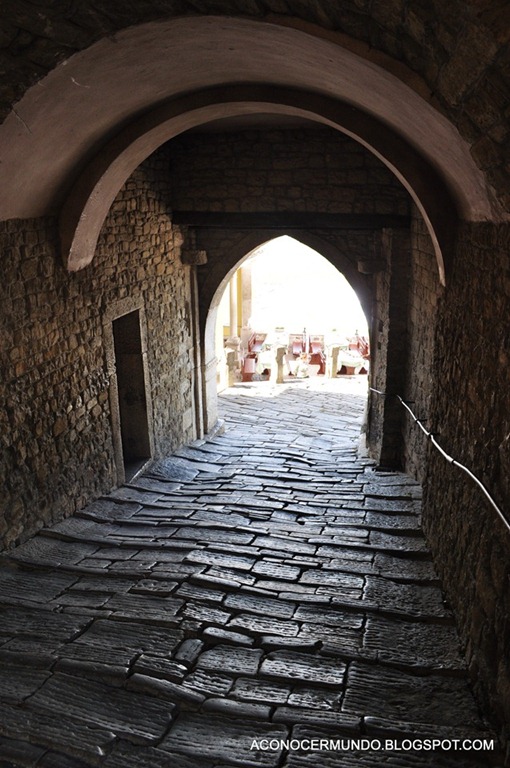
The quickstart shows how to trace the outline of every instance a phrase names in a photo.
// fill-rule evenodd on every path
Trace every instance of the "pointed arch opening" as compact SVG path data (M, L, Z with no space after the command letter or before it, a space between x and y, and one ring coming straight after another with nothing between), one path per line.
M204 331L204 349L210 375L209 384L205 389L207 420L211 425L215 419L218 392L238 382L269 381L281 383L316 376L330 379L347 375L361 375L360 389L364 394L369 370L369 321L366 300L365 308L349 278L338 265L341 259L316 238L310 238L320 250L302 241L309 239L292 233L260 240L233 264L217 287L209 306ZM277 367L277 350L283 348L280 358L281 365Z

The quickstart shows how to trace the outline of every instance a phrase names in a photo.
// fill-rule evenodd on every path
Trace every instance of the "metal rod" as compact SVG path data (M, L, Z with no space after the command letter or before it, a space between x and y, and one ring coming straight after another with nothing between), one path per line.
M437 441L434 434L426 429L421 420L417 418L407 403L398 395L392 395L371 387L369 390L384 397L395 396L398 400L408 412L416 425L420 428L427 438L443 457L446 461L464 471L476 484L482 491L510 533L510 523L503 512L480 480L475 476L471 470L456 460L443 449Z

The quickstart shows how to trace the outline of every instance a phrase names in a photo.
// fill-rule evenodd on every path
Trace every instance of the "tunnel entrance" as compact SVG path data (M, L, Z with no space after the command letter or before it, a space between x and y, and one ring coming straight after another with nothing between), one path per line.
M236 382L275 380L276 350L282 348L280 378L291 379L324 376L335 379L337 375L367 374L369 369L369 349L367 321L357 295L343 274L316 250L285 234L271 240L250 252L230 278L218 306L215 340L218 369L217 382L219 391Z
M113 320L113 335L117 384L118 418L118 428L122 450L122 463L126 480L131 479L151 456L144 363L139 309Z

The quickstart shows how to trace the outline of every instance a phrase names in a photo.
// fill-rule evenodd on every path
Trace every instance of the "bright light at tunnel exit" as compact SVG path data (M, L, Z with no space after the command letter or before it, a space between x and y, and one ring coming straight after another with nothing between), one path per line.
M252 310L248 323L253 331L268 331L280 326L290 333L300 333L305 327L310 334L328 333L334 330L341 336L350 337L357 331L360 335L368 336L367 322L356 294L342 274L316 251L288 236L283 236L269 242L258 248L242 266L251 266Z

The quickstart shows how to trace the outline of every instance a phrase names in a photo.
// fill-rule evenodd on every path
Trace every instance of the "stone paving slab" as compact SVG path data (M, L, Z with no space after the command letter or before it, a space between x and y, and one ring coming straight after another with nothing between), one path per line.
M336 625L326 626L320 623L303 623L297 639L301 641L308 642L318 643L321 648L335 649L338 653L343 651L347 655L355 653L361 648L362 644L363 633L362 626L356 629L348 628Z
M181 600L175 599L168 597L155 597L151 594L134 594L130 592L129 594L116 595L108 599L104 606L108 610L119 616L130 618L144 617L152 620L152 622L167 623L169 618L174 616L185 603Z
M453 670L464 668L459 651L459 640L455 627L442 624L419 623L405 620L389 620L371 616L367 620L366 631L364 635L364 648L376 650L379 658L385 661L398 661L403 664Z
M83 642L75 642L71 643L67 643L58 649L58 658L61 660L72 660L86 662L91 662L108 666L114 666L118 665L127 668L133 663L139 652L138 649L121 648L112 646L106 643L100 645L96 644L90 644Z
M268 598L259 595L237 594L233 593L226 596L224 602L226 606L237 611L258 614L268 617L281 618L291 618L295 612L298 605L297 602L287 601Z
M164 750L168 749L180 754L215 760L227 760L230 764L244 768L277 767L280 762L281 750L269 752L251 749L253 741L264 739L282 739L289 733L285 726L259 721L248 722L206 714L182 714L176 722L169 735L162 743L160 748Z
M390 580L392 579L366 576L365 598L383 610L398 613L402 615L415 615L421 617L429 617L446 618L451 615L449 610L445 605L443 595L439 587L420 584L407 584Z
M466 680L456 677L446 678L433 673L424 676L411 674L388 668L354 662L348 668L346 690L342 710L347 713L382 717L388 719L395 718L398 722L407 720L431 724L466 727L479 722L479 716Z
M52 748L57 744L60 753L81 759L87 764L93 766L99 766L114 742L115 736L113 732L95 725L91 722L81 723L65 718L56 718L52 713L41 713L25 708L14 707L0 701L0 735L12 740L19 739L22 733L25 741L32 745Z
M36 765L47 752L45 748L35 746L26 742L16 739L12 739L0 738L0 753L3 757L5 762L2 764L7 768L13 765L23 765L23 768L35 768ZM82 762L82 767L85 765Z
M183 678L188 672L187 667L179 662L159 657L154 657L147 654L142 654L135 662L132 668L135 673L145 674L153 677L165 679L175 682L181 682Z
M317 624L320 628L329 627L333 627L341 629L361 629L364 623L364 614L348 613L342 610L318 608L311 606L305 605L298 608L295 615L295 619L306 623Z
M258 702L272 705L286 703L292 692L292 686L284 682L257 680L250 678L238 677L231 691L231 697L245 701Z
M151 697L69 675L55 673L52 678L44 683L39 690L30 697L28 703L29 709L43 713L49 712L74 719L86 723L91 723L138 743L154 742L162 737L166 731L175 705L170 702L160 702ZM132 717L136 711L136 720Z
M7 659L0 656L0 700L8 701L14 703L20 703L38 690L50 675L50 669L33 668L25 665L21 666L13 664L7 664Z
M411 558L407 556L398 556L383 554L376 554L374 560L374 572L395 581L401 579L407 581L439 582L437 574L431 559L421 559Z
M225 672L256 675L261 661L262 651L258 649L235 648L228 646L217 646L213 650L205 651L200 656L197 664L198 668L216 669L220 669Z
M428 549L425 541L422 536L414 536L411 531L408 536L405 531L403 535L397 535L392 532L383 531L375 529L371 529L369 540L371 546L377 549L384 550L394 550L404 552L417 552L428 553Z
M36 638L55 641L61 643L70 640L79 634L88 623L87 619L59 614L42 607L38 608L24 607L8 605L4 606L0 605L0 623L2 634L13 637Z
M157 503L163 495L161 492L151 492L143 487L139 489L128 485L126 485L112 491L107 499L116 502L121 509L123 504L129 504L130 509L139 504L146 504Z
M209 565L225 565L226 567L249 571L253 566L255 562L254 558L242 557L238 557L231 555L209 551L198 551L190 554L186 557L186 561L192 563L197 563Z
M367 482L363 487L364 492L368 498L390 498L413 499L421 499L422 495L422 490L412 479L405 476L403 477L396 474L385 476L380 474L376 475L376 482Z
M457 752L452 753L426 752L413 753L407 750L402 750L400 744L400 751L379 748L378 740L371 741L370 739L339 737L338 731L299 725L293 729L292 737L298 741L319 746L304 752L292 751L283 764L282 768L341 768L378 768L382 765L388 768L465 768L487 768L489 763L475 753L470 757ZM355 748L359 746L369 745L362 750ZM323 749L319 748L322 739ZM375 748L369 749L372 742Z
M230 675L205 668L203 669L197 669L188 675L183 682L183 686L195 691L205 694L212 697L221 696L227 696L232 689L235 681L234 675Z
M136 623L100 619L95 621L83 634L76 639L75 643L88 645L100 649L104 647L141 652L153 651L163 655L171 653L181 640L184 634L180 631L152 626L144 622Z
M421 509L420 498L400 498L382 493L378 496L372 495L364 495L364 508L368 510L382 511L388 514L397 513L419 514Z
M313 709L306 709L287 706L279 706L275 711L273 718L273 722L281 722L293 726L306 724L334 728L337 736L344 734L355 735L359 736L361 732L362 718L353 716L337 711L328 711Z
M422 536L419 517L413 514L409 515L391 514L376 512L367 512L365 516L364 523L371 528L387 532L391 530L399 530L409 534L413 534L417 536Z
M289 651L277 651L268 654L266 658L262 663L260 670L262 676L273 677L287 680L321 684L322 686L333 687L338 690L344 682L345 665L334 659L322 658L316 655L306 654Z
M16 549L12 555L14 560L29 564L53 566L57 567L64 564L69 564L76 565L85 558L94 554L98 547L94 544L89 544L85 542L76 543L68 542L64 542L51 538L46 538L41 534Z
M219 398L227 432L178 451L178 455L155 462L146 474L3 556L0 566L0 766L8 768L273 768L459 766L479 768L490 763L473 755L387 751L380 753L351 747L346 751L292 750L279 740L326 735L380 738L471 735L490 735L471 697L451 615L419 527L421 489L409 478L397 473L381 473L357 451L363 411L362 376L332 381L317 378L275 388L265 383L231 388ZM276 739L274 750L257 747L259 739Z
M39 573L18 571L10 568L0 569L0 600L2 604L44 604L71 587L76 580L76 576L64 573L46 572Z
M246 614L241 614L229 622L228 626L238 629L244 629L255 635L266 635L271 632L282 636L295 637L299 631L299 624L290 620L282 620L269 617L254 616Z
M135 502L130 502L121 498L103 497L88 504L86 508L80 511L72 518L67 519L69 522L83 518L87 520L98 521L106 521L127 520L132 516L140 511L142 505ZM57 531L68 521L63 521L57 525ZM150 499L144 499L144 503L148 503Z

